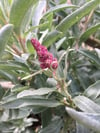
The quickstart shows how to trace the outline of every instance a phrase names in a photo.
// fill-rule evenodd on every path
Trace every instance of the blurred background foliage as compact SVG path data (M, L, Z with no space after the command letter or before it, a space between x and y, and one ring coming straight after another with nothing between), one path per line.
M32 0L0 0L0 133L91 133L100 132L100 63L100 0ZM67 106L66 101L69 100L64 92L60 92L58 87L58 83L52 75L52 73L48 70L41 70L38 62L36 53L34 49L31 44L30 40L32 37L38 39L40 43L46 46L51 53L57 58L59 62L59 66L57 71L59 82L64 81L67 85L65 89L70 93L73 103Z

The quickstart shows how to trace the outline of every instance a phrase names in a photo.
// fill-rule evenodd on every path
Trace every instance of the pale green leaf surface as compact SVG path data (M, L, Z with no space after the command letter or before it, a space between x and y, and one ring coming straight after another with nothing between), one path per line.
M66 33L67 30L77 22L83 17L89 13L92 9L96 8L96 7L99 3L100 1L98 0L92 0L86 3L86 4L82 6L78 9L73 12L71 13L73 14L70 14L61 21L60 24L57 25L56 29L64 33Z
M23 25L23 20L26 18L24 18L27 13L34 4L36 4L36 0L28 0L30 1L24 0L13 0L12 6L10 12L10 24L11 22L14 26L14 29L17 34L19 35L22 29L21 29Z
M91 98L92 99L96 99L100 94L100 80L96 82L87 88L84 93L86 96Z
M78 50L78 52L89 58L91 61L99 66L100 66L100 58L97 58L99 57L95 55L95 53L88 50Z
M76 133L95 133L93 132L89 129L81 124L77 122L76 123Z
M0 23L4 23L5 21L5 19L1 8L1 4L0 7Z
M31 108L34 107L38 106L43 107L56 107L61 105L61 103L55 100L49 99L36 98L32 97L34 98L30 97L30 98L25 97L23 98L18 98L14 100L3 103L2 106L7 109L18 109L19 108L31 106Z
M17 97L19 98L32 95L34 96L35 95L43 95L47 94L56 90L56 88L39 88L41 89L33 90L25 90L18 94Z
M1 61L0 64L0 69L3 70L16 70L29 71L27 67L23 64L19 63L16 63L12 62L14 63L8 62L10 63L4 62Z
M40 25L33 26L29 29L27 29L29 30L24 33L28 33L31 32L37 28L41 28L44 27L44 26L49 24L49 21L47 21L42 24L38 24Z
M29 86L25 86L18 85L14 86L11 90L11 92L15 93L14 92L16 93L17 91L17 93L22 91L25 90L29 89Z
M3 21L7 21L8 19L6 15L4 4L4 0L1 0L0 3L0 18L3 19ZM3 18L1 18L1 17L2 17Z
M100 115L94 114L88 114L81 112L79 112L71 108L66 107L66 110L71 117L81 124L82 124L86 127L93 130L93 131L100 132Z
M44 45L48 47L52 45L56 40L62 36L62 32L60 32L56 30L53 31L48 33L46 37L44 38L43 43Z
M0 70L0 77L2 77L4 79L11 81L15 83L17 83L17 80L18 82L17 76L15 72L12 72L8 70L2 71L4 70Z
M78 96L73 99L73 100L76 106L81 110L88 113L100 113L100 106L93 101L88 98L84 96Z
M14 110L6 110L1 114L0 115L0 121L3 122L8 122L10 120L14 120L17 119L15 120L20 119L26 117L28 114L29 113L28 110L24 110L14 109L16 110L12 109Z
M32 19L32 26L38 26L42 17L43 12L46 7L46 0L41 1L41 0L38 2L38 4L34 12ZM34 32L37 32L37 29L35 29Z
M94 33L98 31L96 30L100 31L100 23L99 23L95 25L86 30L80 37L80 42L85 41L86 41L87 38Z
M47 15L52 12L56 12L66 8L76 8L77 6L70 4L71 5L67 4L59 4L61 5L57 5L51 8L45 13L44 14L43 16Z
M1 56L5 48L5 44L6 45L9 38L13 29L13 25L12 24L8 24L4 26L0 29L0 54Z

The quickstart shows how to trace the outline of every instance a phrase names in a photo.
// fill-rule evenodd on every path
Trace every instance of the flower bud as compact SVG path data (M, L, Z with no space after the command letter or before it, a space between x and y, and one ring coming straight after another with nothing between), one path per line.
M54 58L52 63L52 67L53 69L57 69L58 65L57 59L55 58Z

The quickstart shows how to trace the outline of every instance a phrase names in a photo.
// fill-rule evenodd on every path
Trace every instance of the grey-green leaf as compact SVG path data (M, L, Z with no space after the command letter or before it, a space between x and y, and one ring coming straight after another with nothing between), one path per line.
M62 36L62 32L60 32L56 30L53 31L47 34L48 35L44 38L43 43L44 45L48 47L52 45L56 40Z
M17 76L19 75L15 75L17 74L13 71L6 70L2 71L4 70L0 70L0 78L1 76L4 80L5 79L9 81L13 81L11 82L16 83L18 82Z
M0 69L3 70L11 70L9 71L14 70L18 70L27 71L28 72L29 71L27 67L24 63L20 63L16 62L17 63L12 62L8 62L4 61L6 62L2 61L0 63Z
M0 29L0 54L1 56L5 48L5 44L6 45L9 38L13 29L13 25L12 24L8 24L4 26Z
M16 110L12 109L14 110L7 110L9 109L5 110L0 114L0 122L8 122L10 120L15 120L16 119L17 120L23 118L25 118L28 114L29 113L28 110L24 110L23 108L23 110L15 109Z
M43 16L47 15L52 12L54 12L67 8L76 8L77 6L70 4L72 5L66 4L59 4L61 5L57 5L49 9Z
M81 124L77 122L76 123L76 133L95 133L93 132L86 127Z
M18 94L17 97L19 98L27 96L31 96L38 95L43 95L47 94L56 90L56 88L39 88L41 89L33 90L25 90Z
M28 0L30 1L24 0L13 0L12 6L10 12L10 23L14 24L14 31L19 35L20 34L22 29L21 29L23 25L23 20L26 18L24 18L30 9L34 4L36 4L37 1L35 0Z
M68 16L64 18L56 28L58 30L64 33L66 33L67 30L73 25L77 22L83 17L89 13L92 9L96 8L97 4L98 6L100 1L98 0L92 0L86 3L86 4L82 6L78 9L73 12L73 13L68 15Z
M100 106L93 101L88 98L84 96L78 96L73 99L73 100L76 106L81 110L88 113L100 113Z
M42 17L43 11L46 7L46 0L40 1L42 0L40 0L37 6L35 11L34 12L32 19L32 26L38 26ZM37 32L37 30L36 28L34 32Z
M94 51L84 50L78 50L78 52L89 58L92 62L99 66L100 66L100 58L96 55Z
M22 98L18 98L11 101L6 102L2 104L3 107L9 109L16 109L24 107L32 107L30 108L37 107L56 107L62 105L61 103L56 100L49 99L43 98L39 98L29 97L26 97Z
M71 117L81 124L82 124L86 127L93 130L93 131L100 132L100 115L94 114L87 114L82 112L78 112L71 108L66 107L66 110Z
M91 98L92 99L96 99L100 94L100 80L98 81L87 88L84 93L86 96Z
M95 25L86 30L80 37L80 42L84 41L91 35L96 32L98 31L96 30L100 30L100 23L99 23Z

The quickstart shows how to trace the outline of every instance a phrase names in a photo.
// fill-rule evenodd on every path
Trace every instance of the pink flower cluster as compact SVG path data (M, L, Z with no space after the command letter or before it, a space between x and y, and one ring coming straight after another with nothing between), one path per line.
M45 46L41 45L37 39L32 38L31 41L31 42L37 53L39 62L40 62L40 67L43 69L48 68L51 69L49 68L56 69L57 69L58 65L57 59L53 57L53 55L49 52Z

